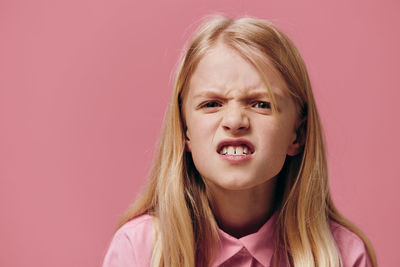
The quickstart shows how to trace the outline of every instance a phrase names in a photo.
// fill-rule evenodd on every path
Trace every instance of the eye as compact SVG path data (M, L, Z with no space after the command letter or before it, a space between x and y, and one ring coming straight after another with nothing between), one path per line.
M201 105L202 108L212 108L219 107L222 105L219 102L215 101L209 101Z
M253 104L253 107L257 108L266 109L270 109L271 107L270 103L269 102L261 101L257 101L257 102Z

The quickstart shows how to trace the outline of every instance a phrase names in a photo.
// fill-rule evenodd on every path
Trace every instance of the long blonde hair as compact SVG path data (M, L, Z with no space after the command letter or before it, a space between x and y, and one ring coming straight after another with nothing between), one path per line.
M303 144L302 152L296 156L288 157L279 175L279 194L274 261L274 266L278 264L280 255L284 255L291 266L341 266L340 256L329 227L329 220L335 221L357 234L364 242L372 262L376 267L376 258L371 245L363 233L341 215L334 206L329 192L326 156L322 128L305 65L297 49L287 36L266 20L244 17L234 20L223 15L215 15L210 17L198 28L188 44L177 71L171 100L163 126L147 186L121 219L118 228L133 218L146 213L154 215L155 240L153 249L152 260L154 266L195 266L199 259L203 259L202 266L209 266L213 259L213 251L218 241L217 226L210 206L206 187L195 167L190 153L185 151L185 124L182 114L181 107L187 93L190 79L203 56L219 41L234 49L255 66L267 85L268 81L263 72L263 59L268 58L283 77L296 104L300 125L298 129L298 141Z

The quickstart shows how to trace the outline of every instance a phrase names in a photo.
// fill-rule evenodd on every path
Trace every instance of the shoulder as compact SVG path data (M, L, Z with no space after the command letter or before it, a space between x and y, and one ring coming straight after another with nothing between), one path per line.
M133 219L124 224L116 233L117 234L115 235L120 234L125 236L135 244L138 240L142 246L144 241L152 241L153 233L153 216L146 214L144 214Z
M344 267L368 267L372 266L364 243L362 239L356 234L344 226L336 222L330 221L330 226L333 237L341 255L342 262Z
M103 267L124 266L150 266L152 248L153 244L153 216L146 214L144 214L129 221L116 231L111 241L103 263Z

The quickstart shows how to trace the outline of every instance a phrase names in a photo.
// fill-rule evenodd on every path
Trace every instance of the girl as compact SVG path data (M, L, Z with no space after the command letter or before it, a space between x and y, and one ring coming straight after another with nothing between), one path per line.
M305 266L378 266L372 247L364 235L338 212L332 202L328 187L326 157L322 130L305 65L298 51L288 37L264 20L247 17L234 20L224 16L214 16L207 20L197 31L189 44L178 69L171 101L164 125L147 187L123 216L106 255L103 266Z

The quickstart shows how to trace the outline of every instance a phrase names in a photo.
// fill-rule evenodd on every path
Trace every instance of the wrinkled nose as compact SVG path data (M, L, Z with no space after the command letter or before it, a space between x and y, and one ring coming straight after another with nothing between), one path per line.
M227 131L231 132L232 134L236 134L240 132L245 131L249 128L249 119L245 113L241 108L236 106L233 106L226 109L223 115L222 123L222 127Z

